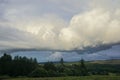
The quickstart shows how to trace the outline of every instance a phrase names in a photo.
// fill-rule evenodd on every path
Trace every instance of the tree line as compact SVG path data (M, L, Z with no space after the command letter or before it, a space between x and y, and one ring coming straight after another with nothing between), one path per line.
M27 57L15 56L13 60L11 56L12 55L9 55L5 53L1 58L0 56L0 75L16 76L25 76L29 74L27 73L31 73L38 65L37 60L32 58L28 59Z
M85 62L82 58L79 63L75 64L68 64L70 65L65 64L63 58L61 58L60 62L56 64L52 62L47 62L43 64L39 64L36 59L18 56L16 56L13 58L12 59L11 55L5 53L4 55L0 57L0 75L7 75L13 77L21 76L32 77L52 77L69 76L80 76L97 75L108 75L109 72L114 73L120 73L120 70L119 65L114 66L108 65L110 66L104 65L105 66L101 65L103 66L97 64L95 65L85 65Z

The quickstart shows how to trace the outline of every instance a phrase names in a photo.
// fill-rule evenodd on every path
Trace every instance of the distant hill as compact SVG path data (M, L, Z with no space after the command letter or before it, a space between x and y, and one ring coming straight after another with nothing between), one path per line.
M92 61L89 63L101 64L120 64L120 59L115 59L113 60L102 60Z

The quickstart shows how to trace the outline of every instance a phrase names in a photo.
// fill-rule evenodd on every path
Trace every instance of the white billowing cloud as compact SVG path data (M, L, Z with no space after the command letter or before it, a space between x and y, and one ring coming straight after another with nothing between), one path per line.
M62 50L81 49L84 47L90 46L94 46L104 44L108 44L120 42L119 33L120 35L120 6L118 5L119 1L120 0L106 0L105 2L102 0L101 1L95 0L88 1L88 0L84 1L76 0L69 1L69 0L62 1L64 0L50 0L44 1L42 0L42 4L41 1L37 0L34 1L30 0L20 0L22 1L10 0L12 1L8 1L7 6L4 6L1 13L0 17L1 17L8 20L4 21L2 20L4 19L0 19L0 47L1 49L6 48L27 48L48 49L58 49ZM68 16L74 15L73 16L69 22L67 21L65 12L67 15ZM85 5L81 4L84 3ZM112 7L110 6L113 5Z
M111 4L115 6L110 7L111 5L106 3L111 3L113 1L107 1L109 0L103 1L104 0L100 1L96 1L92 0L95 2L92 2L92 9L83 13L81 13L77 15L73 16L73 18L71 19L69 27L66 30L66 28L62 31L67 31L63 33L61 34L65 37L67 36L69 37L63 40L63 41L67 41L68 42L68 40L65 40L68 39L69 39L70 44L71 43L73 43L74 44L70 47L72 48L73 46L75 49L77 45L78 48L89 46L95 46L101 44L106 44L120 42L120 38L118 37L120 33L120 12L119 14L120 9L119 5L115 5L115 3ZM113 2L116 2L116 4L119 4L119 1L117 0ZM72 32L67 34L66 32ZM106 7L105 3L106 4L108 5ZM99 6L98 4L99 2ZM70 39L68 38L70 37Z
M64 33L62 32L63 38L65 41L68 41L68 40L66 40L66 39L69 39L69 42L71 43L74 42L74 44L76 44L77 45L78 44L78 46L83 46L83 47L86 47L86 46L95 46L95 45L99 45L99 44L108 44L108 43L115 43L120 41L120 38L118 37L120 33L120 15L115 14L119 12L117 10L115 12L110 12L103 9L98 9L98 10L95 9L95 10L94 9L92 11L86 12L82 14L79 14L73 17L68 28L67 29L65 28L63 31L64 31ZM64 36L66 39L64 39ZM68 33L66 33L67 31ZM68 36L68 38L66 38ZM65 30L65 31L64 30ZM70 39L69 38L70 38Z
M53 54L49 56L48 59L48 60L53 61L59 61L63 56L61 52L54 52L56 53L51 53Z
M22 47L15 47L17 46L21 46L16 44L15 44L12 46L8 48L28 48L47 49L45 48L50 49L59 49L61 44L59 42L58 36L61 30L62 29L66 27L67 25L64 21L64 20L59 18L58 16L54 15L45 15L39 19L35 19L35 18L28 20L27 21L29 22L25 22L25 20L11 22L7 24L5 24L3 28L2 26L0 27L2 30L0 31L2 31L1 35L2 37L0 38L4 39L4 36L8 42L13 41L11 44L13 44L13 42L18 42L18 40L24 43L23 45L22 43L20 44L24 46ZM6 44L7 49L9 44L7 46ZM10 27L7 26L10 25ZM13 38L14 36L15 40Z

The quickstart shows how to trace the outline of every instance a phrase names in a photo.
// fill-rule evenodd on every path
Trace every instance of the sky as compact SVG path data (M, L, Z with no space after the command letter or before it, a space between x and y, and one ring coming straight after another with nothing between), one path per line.
M0 50L5 49L18 49L22 48L27 49L33 49L31 48L40 49L69 50L78 49L82 49L89 46L94 47L98 45L111 44L120 42L120 36L119 38L120 30L120 0L0 0Z
M98 52L94 52L90 54L90 53L79 54L76 52L67 52L53 51L22 51L14 52L10 55L13 57L17 56L21 56L23 57L25 56L29 58L33 57L31 58L36 58L38 62L45 62L50 61L54 62L62 60L60 59L63 58L65 62L81 61L79 60L84 59L86 61L101 60L105 60L116 59L120 59L120 53L119 55L120 49L120 45L116 45L114 46L113 46L110 48L106 50L103 50ZM3 54L0 54L1 57Z

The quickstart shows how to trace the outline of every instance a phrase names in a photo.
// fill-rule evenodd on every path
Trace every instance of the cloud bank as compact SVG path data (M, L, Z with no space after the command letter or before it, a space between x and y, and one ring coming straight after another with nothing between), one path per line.
M26 48L47 49L52 49L67 50L78 49L82 49L85 47L91 46L92 47L98 45L109 44L116 43L120 42L120 36L119 38L120 30L120 5L119 7L120 1L118 0L105 0L107 1L102 0L98 1L94 0L71 0L73 1L65 0L44 0L46 1L40 0L19 0L21 1L15 0L0 0L0 49L22 48Z

